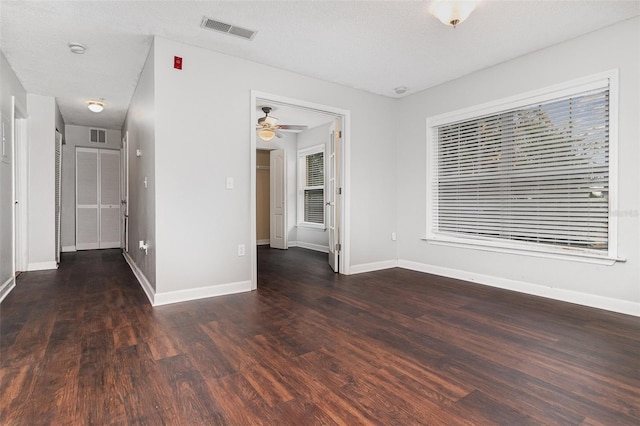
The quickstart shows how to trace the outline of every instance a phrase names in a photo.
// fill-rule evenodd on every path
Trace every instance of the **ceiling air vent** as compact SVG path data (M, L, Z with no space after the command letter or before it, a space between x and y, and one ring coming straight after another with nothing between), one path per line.
M90 129L90 141L94 143L106 143L106 130L104 129Z
M218 21L205 17L204 16L201 23L201 27L204 28L224 33L240 37L251 41L257 32L240 27L232 25Z

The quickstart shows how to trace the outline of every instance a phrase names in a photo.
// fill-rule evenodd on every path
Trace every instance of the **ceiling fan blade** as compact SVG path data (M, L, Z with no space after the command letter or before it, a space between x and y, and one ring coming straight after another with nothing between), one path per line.
M284 134L278 129L276 129L275 132L276 137L279 138L283 138L284 136Z
M278 125L279 129L284 130L304 130L308 129L308 126L306 125Z

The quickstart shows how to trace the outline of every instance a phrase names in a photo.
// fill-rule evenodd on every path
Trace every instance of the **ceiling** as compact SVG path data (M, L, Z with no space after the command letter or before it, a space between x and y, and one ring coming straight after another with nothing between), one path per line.
M469 18L455 29L445 26L428 13L429 2L424 1L141 1L22 1L0 0L1 48L26 90L31 93L56 97L66 123L120 129L154 35L160 36L389 97L401 97L393 90L399 86L407 86L405 96L507 60L593 31L640 14L640 2L616 0L587 1L561 0L483 0ZM203 29L199 26L203 16L256 31L256 35L251 41ZM101 98L106 102L105 111L99 114L88 112L86 100ZM85 55L70 54L68 42L79 42L88 46ZM289 118L280 114L280 120L289 123Z

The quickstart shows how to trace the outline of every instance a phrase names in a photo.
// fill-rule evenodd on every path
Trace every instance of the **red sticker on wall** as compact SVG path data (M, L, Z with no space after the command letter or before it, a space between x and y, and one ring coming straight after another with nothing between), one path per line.
M180 70L182 69L182 58L177 56L174 56L174 68Z

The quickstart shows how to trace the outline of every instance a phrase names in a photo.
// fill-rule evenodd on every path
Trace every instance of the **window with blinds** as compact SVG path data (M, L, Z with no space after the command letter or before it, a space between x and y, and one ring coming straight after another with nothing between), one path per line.
M612 256L612 201L611 78L598 77L597 81L580 84L579 87L561 88L533 97L529 95L504 105L490 107L490 112L481 109L461 119L458 113L452 121L442 116L435 120L428 120L429 165L427 239L450 241L547 252L569 252L606 257Z
M298 224L307 225L320 225L324 228L324 210L325 206L324 197L324 145L317 146L298 151L299 174L298 197Z

